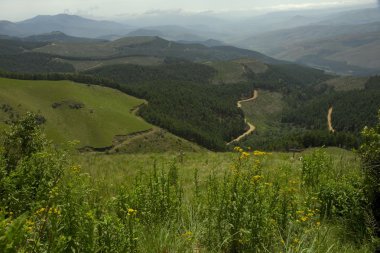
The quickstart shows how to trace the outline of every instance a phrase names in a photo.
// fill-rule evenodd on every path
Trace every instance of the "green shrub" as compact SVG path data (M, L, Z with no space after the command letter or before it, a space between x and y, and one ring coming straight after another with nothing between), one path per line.
M359 153L361 157L364 171L366 175L366 180L367 190L366 192L371 203L372 211L377 222L377 233L380 233L380 228L379 230L380 222L380 110L378 116L378 122L376 126L372 128L365 127L363 131L362 130L363 143L359 149Z

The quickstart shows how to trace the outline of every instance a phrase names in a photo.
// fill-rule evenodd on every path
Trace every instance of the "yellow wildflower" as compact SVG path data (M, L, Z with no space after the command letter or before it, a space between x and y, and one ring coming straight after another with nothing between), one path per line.
M128 210L128 216L136 216L137 214L137 210L130 208Z
M186 238L187 240L191 240L193 235L194 234L190 231L186 231L186 232L182 234L182 237Z
M71 167L71 171L75 173L79 173L81 170L81 166L79 165L75 165Z
M255 150L253 153L254 156L261 156L268 155L271 154L263 151Z
M263 178L263 177L259 175L256 175L252 177L251 182L254 183L258 182L259 180Z
M249 157L249 153L245 152L242 152L240 158L241 159L248 158Z
M34 213L37 215L41 214L45 212L46 208L41 208Z

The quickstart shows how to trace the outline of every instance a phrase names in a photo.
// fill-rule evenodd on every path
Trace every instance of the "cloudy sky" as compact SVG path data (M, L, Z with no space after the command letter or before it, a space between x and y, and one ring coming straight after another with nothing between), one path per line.
M180 10L183 12L193 12L212 11L216 12L245 10L260 11L280 10L302 8L317 8L321 7L325 8L342 5L349 5L374 3L378 0L232 0L137 0L0 0L0 20L5 20L18 21L41 14L47 14L51 15L61 13L67 13L80 15L90 17L95 17L113 19L118 16L129 14L140 14L157 10Z

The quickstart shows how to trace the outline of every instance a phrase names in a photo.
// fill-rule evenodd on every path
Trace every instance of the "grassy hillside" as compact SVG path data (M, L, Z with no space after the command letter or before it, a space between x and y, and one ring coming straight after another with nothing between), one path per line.
M325 82L328 86L332 87L337 91L342 91L357 90L361 90L365 88L365 85L368 80L368 78L364 77L356 77L347 76L343 77L339 77L331 79Z
M225 84L232 84L242 82L248 82L249 80L247 74L251 72L257 74L264 73L268 68L268 66L262 62L259 61L252 58L241 58L243 59L238 59L231 61L222 61L206 62L205 64L212 67L216 69L217 73L214 77L212 82L216 84L224 83Z
M163 153L197 152L204 151L207 149L201 147L194 143L174 135L164 130L157 127L153 127L152 130L147 132L143 134L130 135L123 141L119 144L112 148L108 153L140 153L144 154Z
M249 122L251 122L256 126L257 132L261 132L266 130L279 124L281 119L281 114L286 104L283 100L283 94L276 92L272 92L261 90L258 91L258 96L255 100L243 103L242 104L242 109Z
M11 116L21 114L27 111L32 111L44 117L46 120L44 127L48 136L56 142L79 140L81 146L104 147L111 145L115 135L125 135L150 129L150 125L141 119L131 113L131 109L143 103L143 101L127 95L123 93L109 88L80 84L67 81L25 81L0 78L0 98L2 109L0 114L1 118L1 128L7 127L4 121L9 120Z

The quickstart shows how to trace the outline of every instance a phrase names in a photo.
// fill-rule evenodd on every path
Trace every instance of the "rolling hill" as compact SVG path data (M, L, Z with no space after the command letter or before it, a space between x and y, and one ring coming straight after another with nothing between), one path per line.
M28 111L32 111L41 116L41 121L48 137L58 143L75 140L80 140L80 147L88 146L98 148L102 148L112 146L115 136L119 136L119 139L123 136L151 129L152 126L130 112L132 109L143 103L143 100L138 99L112 89L98 86L87 85L66 81L26 81L0 78L0 96L1 106L0 117L1 121L0 125L3 130L6 126L5 122L10 120Z
M59 31L53 31L53 32L36 35L29 36L21 39L25 41L46 42L74 42L78 43L81 42L83 43L100 42L105 40L77 37L66 35L66 34Z
M237 44L243 47L262 52L278 59L295 62L343 74L348 74L365 75L379 73L380 65L379 61L378 48L380 44L379 34L380 30L380 22L375 22L368 24L357 24L325 25L321 24L305 26L265 33L237 42Z
M61 14L56 15L40 15L30 19L15 23L7 21L0 21L0 34L22 37L53 32L54 31L60 31L71 36L95 38L101 36L115 33L120 34L125 34L132 29L129 26L109 21L100 21L88 19L75 15Z
M221 46L209 47L199 44L184 44L166 40L159 37L139 36L137 37L127 37L110 42L92 43L66 43L62 42L56 43L51 43L42 47L33 49L33 52L37 52L55 55L59 57L83 60L84 58L93 59L103 59L116 58L128 56L145 56L168 57L180 58L192 61L199 61L230 60L249 57L259 60L266 63L281 63L281 62L257 52L230 46Z

